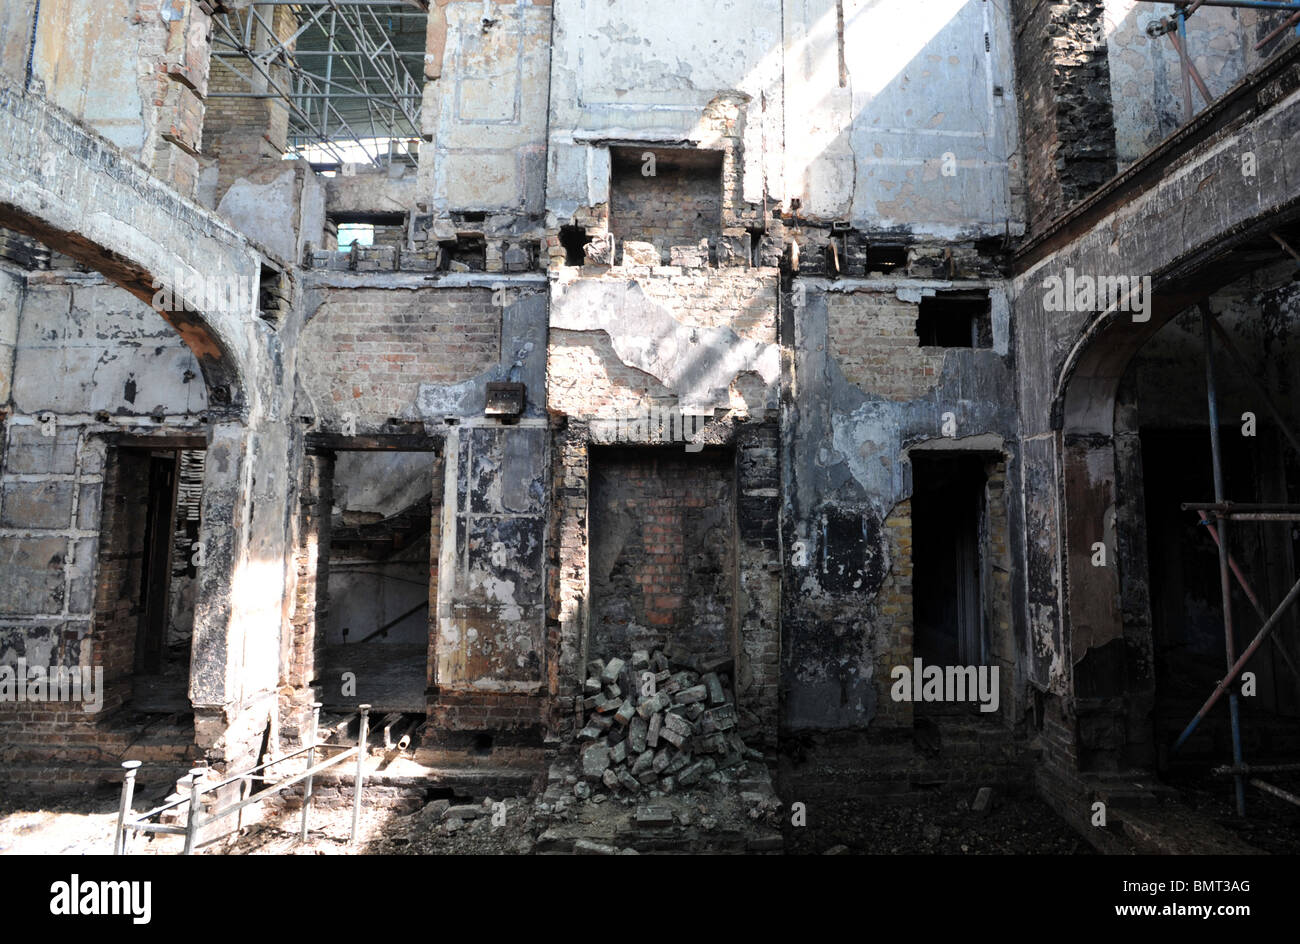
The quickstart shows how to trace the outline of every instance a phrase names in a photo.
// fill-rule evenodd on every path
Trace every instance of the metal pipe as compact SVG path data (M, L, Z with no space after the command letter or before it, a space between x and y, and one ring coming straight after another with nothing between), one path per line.
M201 778L205 772L203 768L195 768L190 771L190 805L188 813L183 854L188 855L193 854L199 826L199 813L201 793Z
M1200 303L1205 354L1208 413L1215 503L1225 502L1225 492L1221 453L1217 388L1212 324L1214 320L1207 300ZM1221 519L1218 547L1226 661L1230 670L1235 660L1235 645L1231 593L1230 550L1228 520ZM1243 763L1238 701L1234 691L1229 696L1229 706L1234 764ZM1245 815L1245 785L1243 777L1237 774L1234 778L1237 812L1240 817Z
M1222 776L1237 772L1245 774L1258 773L1291 772L1300 771L1300 763L1287 763L1289 764L1259 765L1244 764L1239 768L1228 766L1223 766L1212 769L1212 775Z
M1178 52L1180 60L1182 92L1184 104L1185 121L1190 121L1194 113L1191 96L1189 67L1190 61L1185 50L1186 32L1186 12L1180 8L1175 14L1176 26L1176 33L1169 34L1172 40L1176 36L1184 42L1175 42L1175 47Z
M1300 252L1293 248L1288 242L1275 232L1270 232L1270 235L1287 253L1300 262ZM1300 21L1300 12L1290 19L1293 21Z
M299 841L305 843L308 837L308 828L309 812L313 797L313 776L309 775L305 782ZM318 735L319 717L322 703L314 701L311 705L312 711L312 716L309 733L308 769L313 768L315 756L315 747Z
M1185 66L1189 75L1196 85L1207 105L1213 101L1209 90L1186 50L1176 34L1172 33L1169 35L1177 53Z
M1256 51L1260 50L1293 26L1300 24L1300 11L1298 11L1253 46Z
M131 760L121 763L124 771L118 819L114 836L113 855L123 855L126 851L125 825L131 813L131 808L135 783L136 773L142 762L137 760Z
M366 756L366 744L368 729L368 716L371 706L367 704L361 704L360 709L357 762L354 786L354 795L351 842L355 844L358 838L362 791L364 775L364 764Z
M1175 743L1174 750L1179 749L1191 735L1201 720L1234 679L1249 659L1280 621L1281 617L1300 596L1300 580L1298 580L1230 670L1225 678L1219 682L1212 694Z
M1258 779L1252 779L1249 783L1263 791L1281 799L1294 805L1300 806L1300 796L1296 795Z
M1237 581L1258 615L1262 623L1267 620L1267 614L1250 584L1246 579L1234 557L1229 553L1229 562ZM1300 678L1300 670L1292 661L1284 646L1278 644L1275 648L1293 674ZM1218 544L1219 540L1218 532L1203 510L1199 515L1202 522L1207 528L1213 540Z
M1222 515L1235 517L1237 512L1293 512L1300 513L1300 505L1288 503L1243 503L1227 501L1211 503L1191 502L1181 503L1180 508L1185 511L1192 510L1203 512L1213 512Z

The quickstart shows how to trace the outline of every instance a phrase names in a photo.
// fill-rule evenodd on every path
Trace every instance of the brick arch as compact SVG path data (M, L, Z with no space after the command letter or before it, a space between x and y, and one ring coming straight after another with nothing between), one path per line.
M1146 644L1127 636L1121 597L1124 575L1118 551L1121 530L1136 525L1119 514L1121 477L1116 442L1115 415L1120 383L1136 353L1180 312L1196 302L1194 296L1166 293L1153 297L1150 321L1135 323L1128 312L1100 314L1086 323L1057 374L1052 408L1053 424L1059 431L1062 589L1065 640L1071 687L1080 719L1080 756L1091 746L1082 732L1092 722L1099 728L1130 726L1129 717L1145 715L1129 702L1151 698L1151 678L1133 678L1124 668L1132 647ZM1154 763L1154 756L1134 751L1125 734L1123 758L1111 757L1121 765ZM1094 545L1104 544L1109 564L1103 567L1093 565Z
M207 452L200 529L205 561L199 572L189 685L197 742L213 763L234 762L252 755L275 704L276 660L268 657L283 630L283 558L285 535L281 516L256 513L268 500L279 502L287 494L288 436L280 419L284 382L278 362L278 342L259 318L256 291L262 258L245 238L208 211L179 194L147 169L40 97L0 82L0 224L37 238L94 269L152 307L160 287L187 301L160 312L198 359L208 391ZM197 283L234 284L241 278L249 285L236 304L204 307L193 288Z
M241 235L155 177L143 166L42 98L0 83L0 225L33 237L97 271L152 307L160 287L188 304L173 304L159 311L196 356L206 384L212 413L241 418L257 407L256 290L261 258ZM210 280L215 284L243 284L252 287L229 309L204 310L205 299L196 298L192 286Z

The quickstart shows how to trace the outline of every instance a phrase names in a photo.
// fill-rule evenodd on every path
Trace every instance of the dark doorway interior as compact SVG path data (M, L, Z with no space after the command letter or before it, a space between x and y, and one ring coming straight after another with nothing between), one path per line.
M198 547L199 515L205 453L200 449L164 448L122 448L118 454L116 474L109 497L117 506L111 533L104 536L105 549L118 566L105 574L120 574L122 596L132 601L134 636L131 661L131 707L141 712L189 712L188 686L198 566L202 555Z
M335 464L329 544L321 550L322 575L328 590L329 609L316 630L324 635L324 660L317 679L326 707L345 707L365 701L377 711L423 713L426 707L432 602L436 600L437 564L439 552L442 468L431 452L384 451L340 452Z
M913 454L913 556L914 654L928 664L951 665L986 665L989 647L984 602L986 598L984 552L987 527L985 516L986 459L983 455L965 453Z

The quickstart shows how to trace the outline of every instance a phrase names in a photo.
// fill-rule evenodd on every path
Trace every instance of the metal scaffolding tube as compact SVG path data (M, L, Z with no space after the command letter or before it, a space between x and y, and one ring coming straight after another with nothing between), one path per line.
M1176 741L1174 746L1175 750L1181 748L1211 708L1232 683L1246 663L1272 631L1276 628L1285 612L1300 598L1300 580L1298 580L1282 602L1268 619L1247 648L1231 667L1224 679L1220 681L1209 698ZM1234 758L1234 766L1241 766L1242 761Z
M318 143L339 163L346 161L336 142L340 135L358 147L371 163L381 164L382 150L368 146L335 104L343 102L364 102L372 139L418 137L422 83L415 78L410 64L423 53L399 50L386 34L387 28L379 16L426 17L425 6L408 3L418 9L396 11L392 2L358 2L354 0L310 0L306 2L277 2L252 4L246 12L212 17L221 32L214 39L215 56L249 84L249 92L211 92L211 98L283 100L291 115L289 134L296 148L306 142ZM285 38L276 37L269 8L291 6L302 19ZM327 48L295 51L290 48L307 34L322 35ZM324 77L307 70L298 61L298 54L325 59ZM236 59L246 60L256 71L256 77L245 76L231 64ZM286 69L288 88L271 74L270 66ZM333 72L335 57L347 71L346 80Z
M1218 409L1218 399L1212 324L1214 320L1208 301L1201 301L1201 307L1204 342L1208 413L1210 432L1212 468L1215 502L1221 503L1225 501ZM1218 547L1226 661L1230 671L1236 659L1231 592L1231 576L1229 560L1229 521L1221 518ZM1239 708L1236 692L1229 694L1229 705L1234 764L1243 764ZM1245 785L1243 776L1235 775L1234 780L1238 816L1245 816Z
M251 54L252 50L247 42L242 41L223 18L214 17L213 21L224 31L240 53L243 60L249 62L258 72L270 88L274 88L290 110L296 113L311 126L311 118L297 106L290 95L286 94L262 64ZM233 72L248 83L252 88L256 88L257 83L237 70L227 60L226 56L216 56ZM322 137L321 143L342 162L342 154L335 149L330 139ZM353 135L355 142L364 149L364 145ZM343 125L351 135L351 130L343 121Z
M1249 783L1262 791L1297 806L1300 806L1300 797L1266 782L1258 779L1252 779Z
M1229 562L1236 580L1259 617L1262 623L1267 621L1268 616L1253 589L1246 579L1234 557L1230 553ZM1293 662L1285 647L1281 645L1275 645L1276 650L1282 657L1284 662L1295 676L1300 679L1300 669ZM1199 515L1202 522L1207 528L1212 538L1217 544L1221 543L1217 530L1204 511L1200 511Z

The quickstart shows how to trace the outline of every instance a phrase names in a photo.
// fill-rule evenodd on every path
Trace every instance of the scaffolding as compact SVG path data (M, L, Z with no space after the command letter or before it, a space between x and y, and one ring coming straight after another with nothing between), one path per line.
M209 98L275 100L288 110L288 147L294 153L313 144L339 164L347 163L351 152L378 166L399 158L410 159L419 137L427 4L421 0L259 0L235 11L213 2L212 57L241 79L248 91L210 91ZM277 18L278 8L286 8L292 19ZM409 36L409 48L402 48L396 40Z
M1300 36L1300 2L1272 0L1187 0L1171 4L1175 7L1173 14L1150 23L1146 31L1154 38L1165 34L1169 37L1180 63L1182 96L1184 107L1184 122L1190 121L1195 112L1192 96L1192 84L1196 87L1207 107L1213 99L1207 85L1192 61L1186 25L1188 19L1202 7L1215 7L1253 9L1268 12L1290 12L1291 16L1255 44L1254 49L1259 52L1279 38L1292 27ZM1157 0L1143 0L1143 2L1157 2Z
M1232 765L1216 768L1214 774L1233 777L1236 812L1245 817L1245 787L1250 774L1272 771L1298 771L1300 764L1252 766L1246 764L1243 756L1239 702L1235 683L1247 663L1282 622L1284 616L1300 597L1300 578L1268 616L1231 553L1230 524L1234 521L1285 523L1300 521L1300 505L1282 503L1254 504L1230 502L1225 496L1220 430L1215 341L1243 373L1252 390L1270 412L1282 433L1300 456L1300 441L1212 310L1207 299L1200 303L1204 348L1214 499L1211 503L1182 502L1182 511L1196 511L1217 545L1227 672L1175 742L1173 751L1181 749L1225 692L1228 696L1232 750ZM1262 626L1248 646L1238 654L1232 603L1232 585L1234 576L1262 621ZM1273 796L1300 806L1300 798L1254 776L1248 783ZM1278 649L1293 674L1297 669L1281 645ZM1300 257L1275 233L1274 238L1300 262Z

